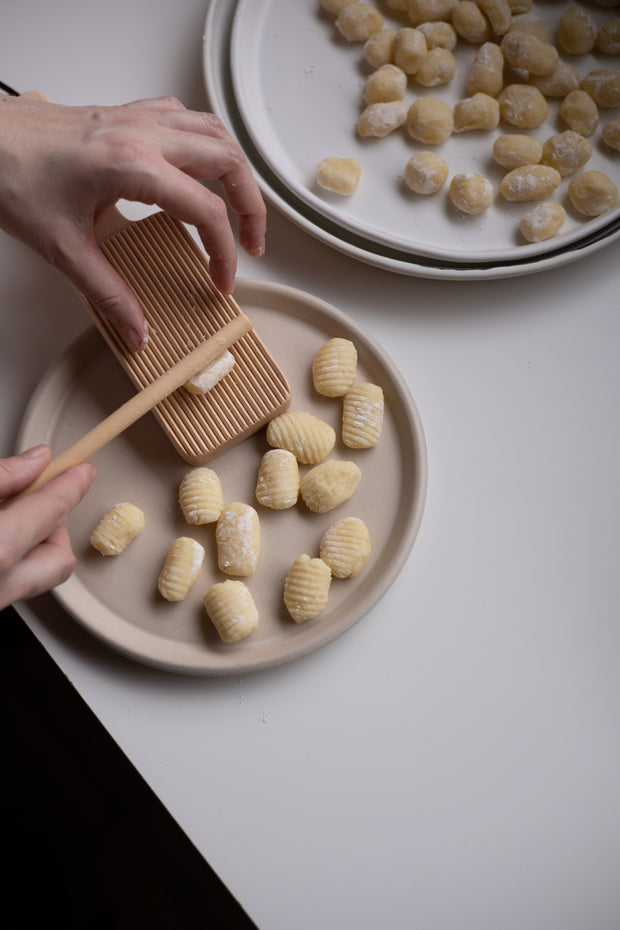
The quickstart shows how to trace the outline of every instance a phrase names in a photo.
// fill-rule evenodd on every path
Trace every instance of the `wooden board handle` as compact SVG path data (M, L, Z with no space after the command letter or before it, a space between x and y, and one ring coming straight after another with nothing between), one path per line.
M53 459L32 485L0 506L13 502L33 492L72 466L86 461L96 452L125 430L175 390L182 386L195 374L212 363L216 358L229 348L253 327L247 315L241 314L223 326L220 330L115 411L65 451Z

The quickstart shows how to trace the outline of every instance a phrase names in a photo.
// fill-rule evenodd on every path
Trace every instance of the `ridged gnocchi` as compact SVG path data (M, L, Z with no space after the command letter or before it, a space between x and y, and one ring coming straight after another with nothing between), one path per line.
M223 493L219 477L215 471L205 466L201 466L189 471L183 478L179 487L179 503L187 523L193 525L202 525L216 522L222 512L224 505Z
M314 466L302 478L300 484L300 493L303 500L308 509L316 513L325 513L342 504L352 496L357 488L361 477L361 470L354 462L332 459Z
M382 388L378 385L368 382L364 382L354 386L344 397L342 413L342 440L347 447L357 449L366 449L376 446L380 438L382 430L384 413L384 396Z
M298 623L313 619L321 613L327 604L332 574L328 565L321 558L313 558L306 554L302 554L293 561L285 581L283 598L286 607L293 620Z
M234 502L225 506L216 524L216 539L219 569L226 574L238 576L252 575L256 568L260 552L260 522L257 511L248 504L241 502Z
M232 371L235 364L235 360L233 355L228 349L208 366L190 378L184 385L185 389L192 394L203 395L214 388L216 384Z
M296 504L299 495L300 481L299 468L297 460L293 453L283 449L270 449L263 455L258 470L255 494L257 501L264 506L276 510L288 509Z
M312 373L314 388L320 395L328 397L341 397L354 385L357 369L357 349L351 340L340 337L332 337L318 351L314 357L312 364Z
M371 545L369 532L364 521L356 517L347 517L335 523L327 529L321 538L319 552L320 557L330 568L333 576L339 579L351 578L358 575L366 563L371 553Z
M193 584L197 579L203 564L205 553L204 547L195 539L188 537L178 537L170 546L158 579L158 590L165 599L171 602L176 602L184 600Z
M115 505L104 515L90 535L90 545L105 556L115 556L123 552L129 544L142 530L145 524L145 516L141 509L127 501Z
M204 597L203 602L206 611L222 641L229 643L235 643L251 634L257 628L259 621L259 614L251 593L249 589L244 582L237 580L227 580L211 585Z
M276 448L282 448L292 452L301 464L315 464L323 460L332 450L335 444L336 437L335 430L328 423L306 411L297 410L286 412L272 419L267 426L266 438L269 445Z

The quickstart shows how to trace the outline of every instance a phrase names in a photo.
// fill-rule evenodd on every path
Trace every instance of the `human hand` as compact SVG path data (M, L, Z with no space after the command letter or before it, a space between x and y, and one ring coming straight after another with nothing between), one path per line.
M202 184L199 180L217 180L238 219L239 241L248 253L256 257L264 252L266 208L244 154L215 115L188 110L175 98L159 98L110 107L69 107L27 97L0 96L0 226L35 249L48 261L63 272L112 323L130 348L137 351L146 345L147 327L137 298L97 248L94 229L97 218L108 207L122 199L160 207L183 222L195 226L210 259L210 271L217 287L225 293L232 293L236 268L236 247L225 201Z
M0 508L0 609L21 599L27 599L43 592L68 579L75 567L75 558L64 521L69 513L85 495L96 475L96 468L88 462L71 468L32 494ZM48 446L38 446L21 455L0 460L0 499L9 498L30 486L51 460L51 452Z

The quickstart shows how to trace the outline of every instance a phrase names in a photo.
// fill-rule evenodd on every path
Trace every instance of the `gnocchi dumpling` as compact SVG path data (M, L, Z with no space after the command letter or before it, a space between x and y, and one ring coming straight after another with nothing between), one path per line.
M298 462L295 456L290 452L284 449L270 449L263 456L259 466L255 491L256 498L260 504L271 509L278 510L288 509L296 504L299 495L300 479Z
M244 582L237 580L228 580L211 585L203 599L204 606L207 613L222 640L227 643L237 642L251 633L257 628L259 620L258 611L250 591Z
M276 448L282 448L292 452L301 464L315 464L323 460L332 450L335 444L336 436L334 429L326 422L306 411L295 410L286 412L276 417L269 422L266 432L266 438L269 445Z
M348 500L354 493L360 481L361 472L358 466L353 462L333 459L316 465L303 476L300 483L300 493L303 500L308 509L316 513L326 513Z
M378 385L368 382L364 382L353 387L344 397L342 416L342 438L345 445L350 448L363 449L376 446L380 438L382 429L384 412L384 396L382 388Z
M284 582L284 603L290 615L295 622L300 623L314 618L323 611L327 603L332 574L329 566L320 558L313 558L306 554L302 554L295 559Z
M171 602L182 601L186 596L199 575L204 559L205 553L204 547L195 539L188 537L178 537L170 546L158 580L158 590L165 599Z
M324 397L337 397L342 396L351 388L355 381L357 368L357 351L353 342L345 338L333 337L326 342L318 351L314 357L312 365L312 374L315 390Z
M364 521L356 517L347 517L335 523L325 531L321 539L319 553L321 558L330 568L333 576L340 579L351 578L359 574L369 558L371 550L370 536Z
M191 470L184 476L179 487L179 503L187 523L193 525L201 525L216 522L222 512L224 504L221 482L216 472L207 467L202 466Z
M324 189L345 196L351 196L358 187L361 176L361 167L357 159L331 156L321 160L316 167L316 179L319 186Z
M115 505L104 515L90 535L90 544L104 556L114 556L123 552L129 544L141 531L145 524L145 517L143 512L136 506L130 503L124 502Z
M336 27L340 33L347 41L356 42L364 42L383 27L383 18L378 10L365 2L356 2L345 5L339 12L335 22Z
M234 502L225 506L217 522L215 534L218 554L218 566L221 571L229 575L244 576L250 575L255 571L260 551L260 522L256 510L248 504L241 502Z
M234 357L230 351L226 350L209 365L190 378L184 385L185 389L192 394L203 395L209 391L231 371L235 365L235 361Z

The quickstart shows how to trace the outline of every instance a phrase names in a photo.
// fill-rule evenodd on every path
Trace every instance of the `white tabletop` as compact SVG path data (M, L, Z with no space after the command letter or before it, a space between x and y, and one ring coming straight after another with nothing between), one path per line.
M558 270L506 280L464 283L421 280L370 267L328 248L270 209L268 251L260 261L240 256L240 275L294 286L333 303L367 329L403 371L424 422L429 454L429 494L420 534L402 574L379 604L344 637L297 663L240 678L191 678L149 669L111 652L65 616L50 595L18 608L27 623L161 800L262 930L313 930L318 927L471 930L609 930L620 925L620 744L619 401L617 249L612 246ZM10 0L0 35L2 79L20 90L35 88L64 103L117 103L143 96L174 94L190 107L206 107L200 60L206 0L172 2L56 0L52 16L38 0ZM69 284L23 246L2 235L0 257L2 310L0 454L9 454L30 394L45 370L89 323Z

